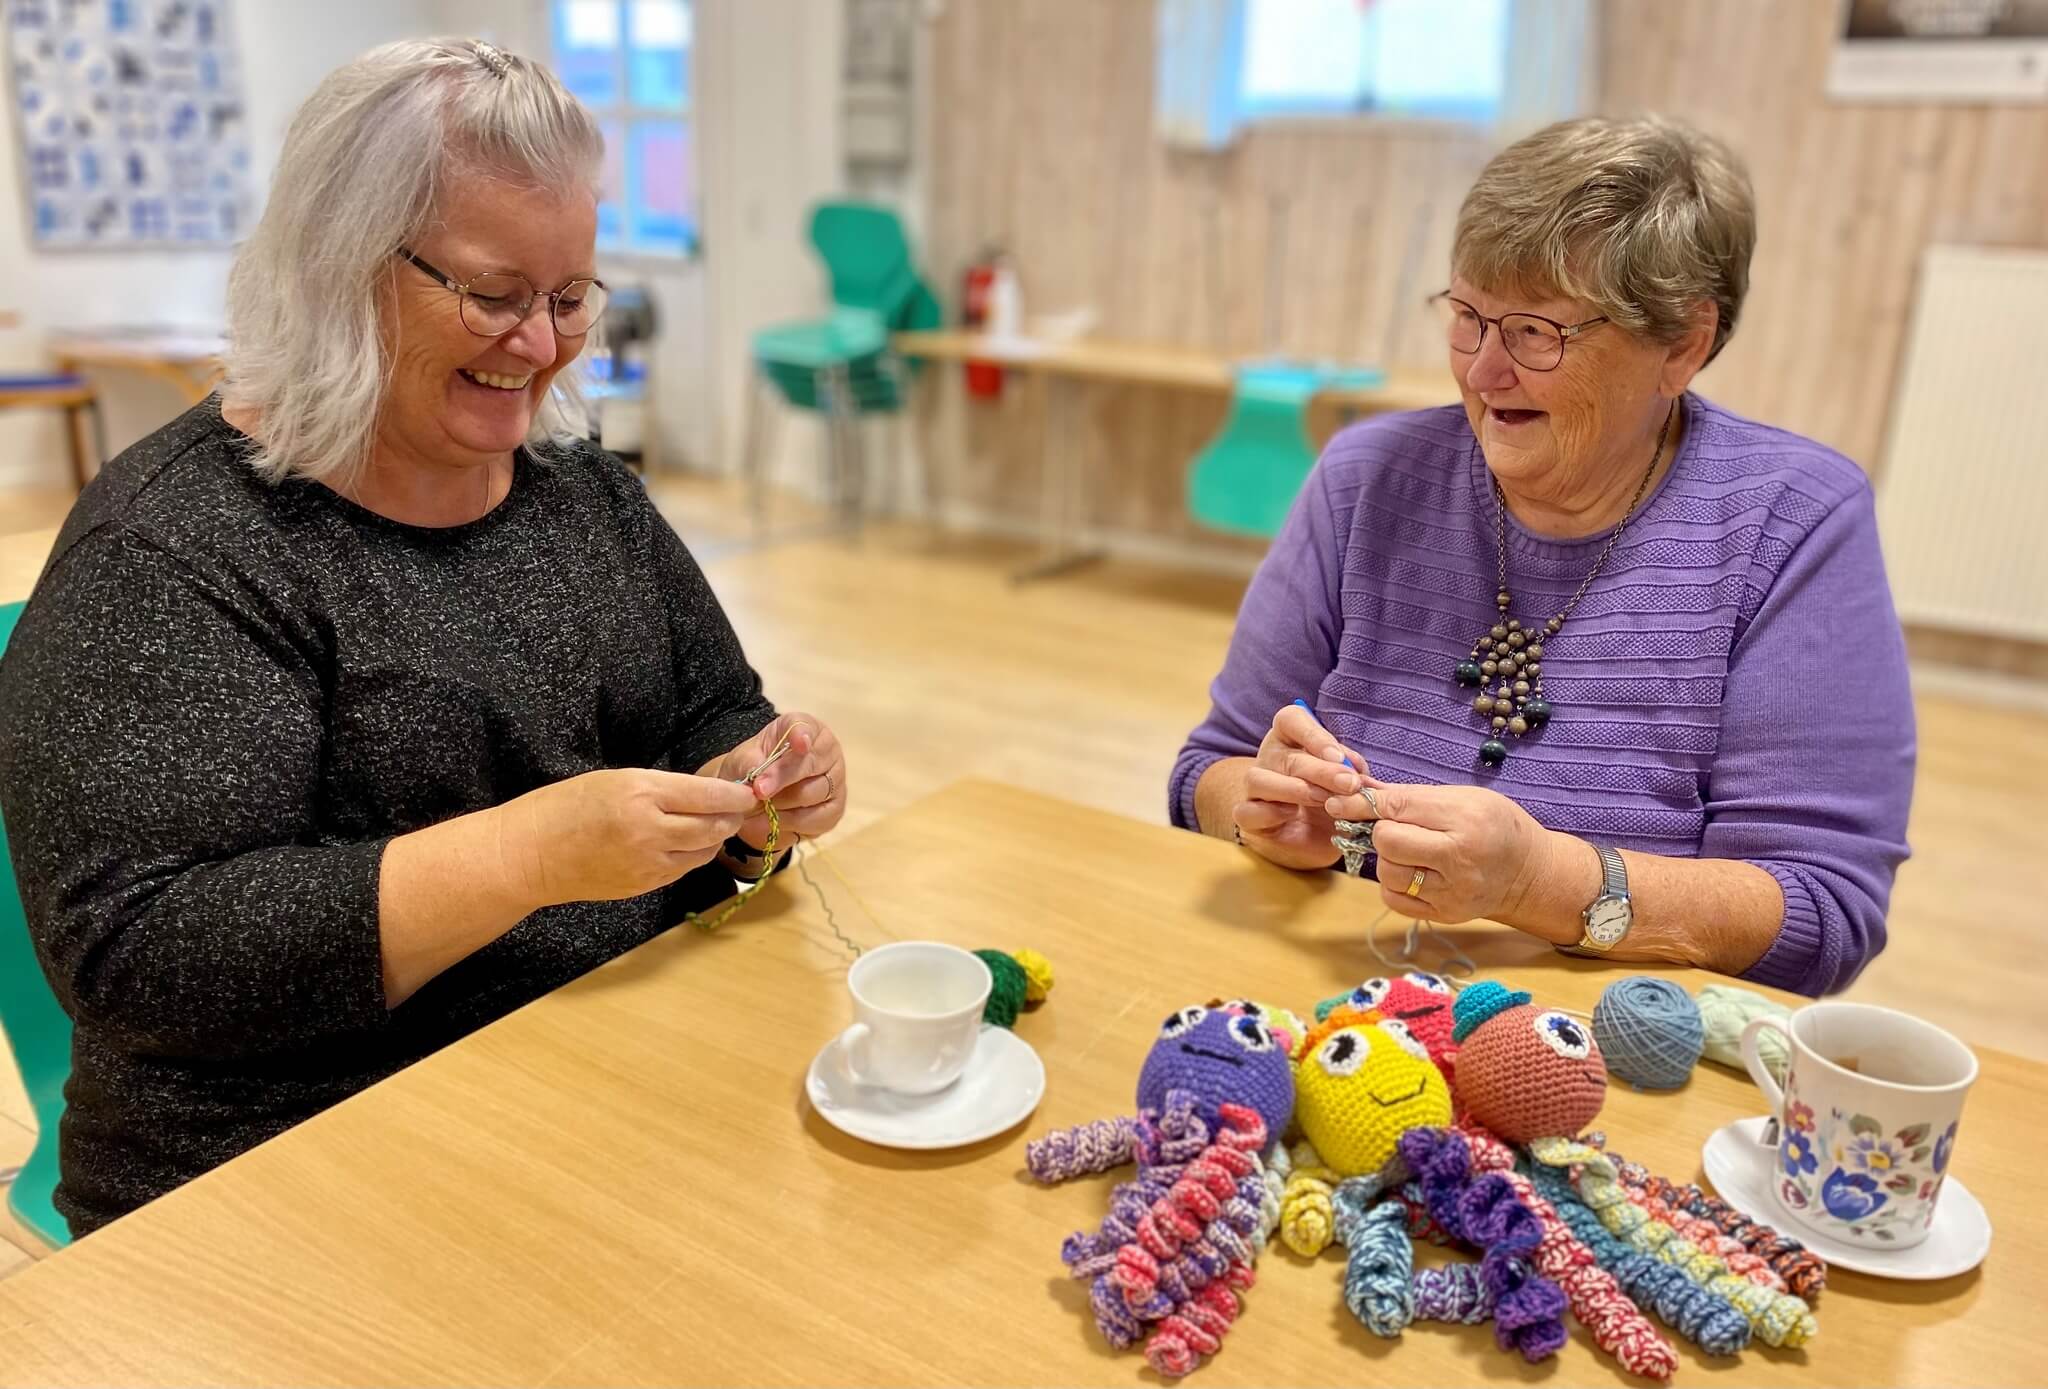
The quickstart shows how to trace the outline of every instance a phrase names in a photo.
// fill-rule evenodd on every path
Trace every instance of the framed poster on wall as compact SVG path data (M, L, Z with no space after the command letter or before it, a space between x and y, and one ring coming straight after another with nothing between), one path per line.
M2048 101L2048 0L1843 0L1839 34L1829 71L1828 94L1837 100L2000 103Z
M240 238L249 219L252 202L242 78L229 0L0 0L5 6L9 87L32 242L41 248L219 247Z

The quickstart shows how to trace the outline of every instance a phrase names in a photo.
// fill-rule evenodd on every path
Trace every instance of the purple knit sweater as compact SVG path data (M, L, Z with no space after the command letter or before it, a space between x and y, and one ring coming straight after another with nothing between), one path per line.
M1885 943L1885 905L1905 844L1916 738L1903 641L1883 570L1870 485L1859 467L1823 446L1686 396L1686 432L1679 455L1560 634L1545 643L1544 686L1555 712L1547 727L1509 742L1507 763L1489 772L1476 759L1487 725L1451 672L1495 614L1494 508L1481 452L1460 407L1374 417L1333 438L1247 591L1208 715L1180 751L1168 791L1173 822L1195 829L1195 784L1218 758L1254 754L1277 709L1304 696L1335 735L1368 756L1374 775L1390 782L1487 785L1511 797L1546 827L1638 851L1752 861L1782 885L1785 913L1776 941L1744 977L1812 995L1844 988ZM1533 626L1557 611L1589 570L1606 535L1560 544L1507 521L1512 615Z

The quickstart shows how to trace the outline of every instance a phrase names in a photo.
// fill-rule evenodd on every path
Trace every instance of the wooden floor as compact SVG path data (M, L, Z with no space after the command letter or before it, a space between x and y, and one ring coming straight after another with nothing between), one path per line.
M1207 690L1227 641L1243 581L1114 563L1018 588L1008 571L1030 555L1015 545L943 535L913 523L873 527L858 539L801 539L752 548L739 495L723 482L671 481L657 484L656 497L702 560L776 702L828 718L850 750L851 830L962 776L984 775L1150 821L1165 822L1165 777L1182 738L1207 709ZM2043 921L2048 725L2036 714L1924 693L1919 702L1921 761L1911 832L1916 857L1902 870L1892 904L1890 947L1850 996L1914 1010L1977 1042L2048 1059L2048 1018L2037 1004ZM66 494L0 495L0 573L35 565L7 552L7 532L41 545L70 503ZM31 1137L30 1117L8 1059L0 1058L0 1170L21 1161ZM20 1258L0 1243L0 1275Z

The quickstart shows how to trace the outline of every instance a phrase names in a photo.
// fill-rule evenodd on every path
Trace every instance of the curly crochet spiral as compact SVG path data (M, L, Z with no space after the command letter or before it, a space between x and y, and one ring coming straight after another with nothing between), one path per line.
M1789 1291L1812 1304L1826 1288L1827 1264L1798 1240L1766 1224L1753 1220L1693 1184L1678 1185L1651 1173L1610 1150L1609 1155L1625 1185L1640 1186L1646 1192L1707 1222L1771 1266Z
M1477 1131L1465 1134L1475 1168L1500 1174L1512 1185L1516 1196L1542 1224L1542 1239L1534 1254L1535 1265L1563 1289L1575 1316L1590 1331L1596 1344L1632 1374L1659 1381L1668 1380L1677 1368L1676 1350L1652 1325L1613 1276L1599 1265L1589 1249L1575 1236L1553 1207L1536 1192L1525 1174L1514 1171L1515 1152L1493 1135Z
M1808 1304L1789 1293L1774 1293L1729 1272L1721 1257L1699 1248L1634 1204L1628 1197L1608 1155L1575 1140L1548 1138L1533 1140L1528 1146L1531 1157L1547 1166L1580 1168L1577 1184L1582 1200L1597 1214L1607 1229L1628 1245L1680 1268L1693 1280L1726 1298L1747 1316L1757 1337L1769 1345L1790 1348L1807 1344L1818 1332L1817 1322Z
M1479 1325L1492 1319L1494 1308L1492 1293L1477 1262L1458 1261L1435 1267L1414 1270L1411 1282L1411 1299L1414 1320Z
M1049 1185L1113 1169L1131 1161L1139 1120L1128 1115L1111 1119L1094 1121L1052 1132L1026 1143L1025 1157L1027 1169L1036 1180Z
M1616 1160L1616 1172L1629 1199L1661 1223L1668 1225L1699 1248L1720 1257L1732 1273L1760 1286L1776 1292L1788 1291L1785 1281L1770 1264L1721 1230L1719 1226L1674 1206L1650 1192L1645 1184L1648 1174L1643 1168L1635 1167L1633 1180L1624 1164Z
M1509 1182L1497 1173L1474 1175L1464 1139L1444 1129L1412 1129L1399 1139L1400 1155L1421 1186L1435 1220L1460 1239L1482 1250L1481 1273L1493 1297L1495 1340L1504 1349L1516 1350L1532 1363L1553 1356L1566 1340L1564 1292L1536 1269L1531 1258L1543 1238L1539 1221L1517 1198Z
M1326 1248L1335 1236L1333 1193L1342 1177L1324 1163L1312 1144L1302 1139L1291 1154L1291 1172L1282 1193L1279 1231L1283 1241L1290 1250L1304 1257L1313 1258Z
M1333 1195L1336 1238L1348 1249L1343 1294L1347 1307L1375 1336L1396 1337L1414 1319L1413 1252L1401 1206L1392 1202L1374 1204L1379 1186L1377 1178L1352 1178L1339 1185Z
M1580 1200L1568 1177L1559 1169L1528 1162L1524 1169L1536 1190L1549 1202L1581 1242L1639 1306L1646 1307L1677 1332L1712 1356L1736 1355L1749 1344L1752 1332L1748 1319L1725 1298L1692 1282L1681 1270L1623 1244L1602 1225L1597 1215Z

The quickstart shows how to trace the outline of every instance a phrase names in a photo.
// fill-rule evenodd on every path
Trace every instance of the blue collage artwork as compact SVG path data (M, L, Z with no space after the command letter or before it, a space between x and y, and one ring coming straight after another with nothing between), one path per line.
M0 0L4 4L12 94L34 244L42 248L222 246L241 238L252 207L246 112L230 0Z

